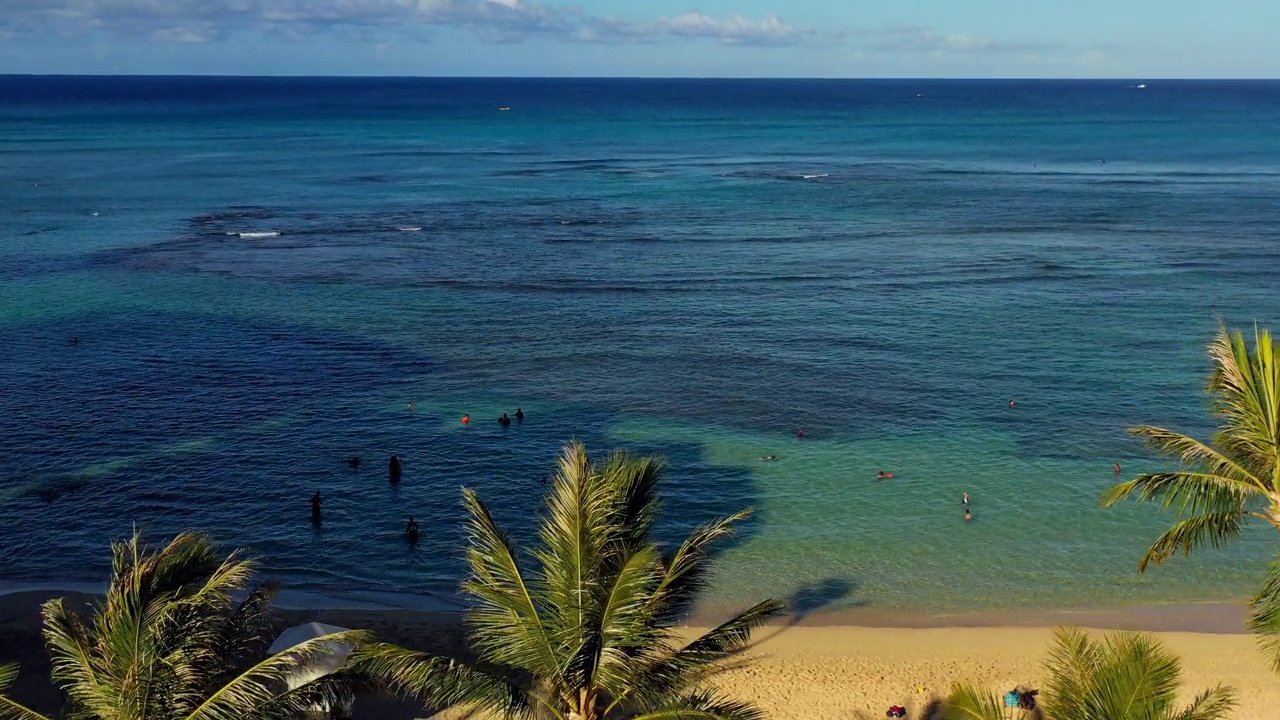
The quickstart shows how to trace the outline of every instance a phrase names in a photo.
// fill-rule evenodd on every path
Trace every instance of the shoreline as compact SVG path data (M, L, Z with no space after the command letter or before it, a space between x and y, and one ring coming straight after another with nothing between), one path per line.
M794 627L838 627L900 629L979 628L1047 628L1066 625L1102 630L1220 634L1247 634L1247 603L1206 602L1095 608L982 610L936 613L918 610L870 607L821 609L785 615L768 625ZM465 609L462 605L439 596L423 596L404 593L353 594L345 598L314 592L283 589L272 604L280 613L369 613L388 616L441 615L461 615ZM0 606L9 607L11 603L38 603L57 597L89 597L103 593L106 584L78 583L19 583L0 581ZM732 613L734 608L705 607L697 609L685 624L689 626L711 626Z

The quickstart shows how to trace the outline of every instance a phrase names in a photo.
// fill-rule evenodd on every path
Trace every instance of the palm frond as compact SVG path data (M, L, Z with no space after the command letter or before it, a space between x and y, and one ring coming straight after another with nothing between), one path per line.
M1176 656L1168 652L1151 636L1139 633L1112 633L1104 642L1105 664L1092 670L1092 698L1094 707L1104 711L1099 717L1112 717L1118 720L1137 720L1166 717L1177 695L1181 676L1180 662Z
M468 614L476 647L487 660L496 664L519 668L545 678L559 672L560 662L531 587L524 577L516 551L508 537L499 529L487 507L474 492L464 489L464 501L470 513L468 558L471 574L461 587L476 601Z
M1220 443L1240 456L1249 458L1261 467L1275 465L1280 434L1280 374L1275 359L1275 349L1269 332L1255 330L1255 342L1252 354L1242 332L1231 333L1221 326L1219 332L1208 348L1215 367L1207 387L1213 398L1213 412L1222 422L1218 438Z
M251 667L221 687L190 713L184 720L233 720L250 715L273 702L290 690L289 679L300 667L317 667L321 661L330 662L345 648L354 649L372 640L364 631L343 631L313 638L267 658ZM338 669L345 663L339 661Z
M697 595L705 586L707 571L707 559L712 545L733 536L736 524L749 518L752 513L750 509L699 526L664 563L666 568L663 579L653 595L650 612L661 622L677 622L691 609Z
M659 644L663 640L664 628L653 624L647 611L649 599L660 578L658 549L653 546L641 547L612 578L604 599L593 608L592 616L593 624L584 635L585 639L569 666L579 675L601 686L616 696L627 691L634 659L643 652Z
M107 669L93 651L89 632L74 613L67 608L64 598L48 601L42 608L43 634L51 657L51 676L55 683L68 693L76 704L89 709L108 709L115 693L102 677Z
M0 665L0 720L50 720L45 716L36 712L9 698L6 693L18 676L19 668L15 662L8 664Z
M1072 628L1057 628L1054 632L1054 641L1045 665L1049 679L1045 702L1048 707L1050 717L1083 718L1088 717L1093 681L1092 672L1104 664L1105 658L1101 648L1090 640L1085 632Z
M631 684L640 696L651 699L666 697L700 684L720 664L747 647L753 630L785 611L784 603L768 600L757 604L677 650L653 660L637 668Z
M563 454L552 490L548 495L539 533L542 545L534 554L540 563L544 621L556 643L566 649L558 663L565 682L573 686L589 686L593 664L581 662L585 656L584 651L591 642L589 632L593 602L602 588L601 575L606 573L606 549L612 540L615 530L610 523L616 488L609 488L592 464L582 444L570 443Z
M1184 468L1193 468L1221 479L1225 483L1243 485L1241 492L1255 491L1264 493L1268 491L1268 484L1266 480L1258 476L1250 469L1220 450L1192 437L1167 429L1154 426L1139 426L1128 429L1130 434L1142 438L1148 447L1159 454L1177 458Z
M659 505L656 491L664 470L664 463L656 457L642 457L623 452L615 452L598 471L602 484L611 494L609 526L614 529L615 539L623 548L632 551L647 542L653 525L658 515Z
M1264 654L1275 672L1280 673L1280 560L1271 563L1265 582L1250 603L1250 615L1248 621L1248 627L1251 632L1257 634Z
M944 720L1005 720L1005 712L999 698L989 692L980 690L973 684L966 682L954 684L944 704Z
M457 660L424 654L381 643L366 645L357 651L350 663L351 670L383 683L396 693L419 699L435 707L448 707L456 705L480 706L496 708L506 717L531 717L534 713L538 700L518 686L502 678L480 670Z
M1245 515L1244 511L1231 511L1206 513L1184 519L1176 523L1157 538L1139 563L1139 572L1144 572L1150 564L1158 564L1181 552L1184 556L1189 555L1194 549L1206 545L1216 548L1222 547L1239 535Z
M1172 716L1169 720L1221 720L1227 717L1231 710L1236 706L1235 693L1231 688L1220 686L1214 689L1204 691L1197 696L1189 706Z
M764 720L765 714L752 703L730 700L710 691L704 691L687 695L677 699L668 704L631 717L631 720Z

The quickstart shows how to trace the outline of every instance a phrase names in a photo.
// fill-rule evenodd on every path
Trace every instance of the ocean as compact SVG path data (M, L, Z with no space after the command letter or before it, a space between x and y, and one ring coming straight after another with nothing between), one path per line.
M332 605L434 606L451 602L463 572L461 486L476 488L518 540L530 540L539 494L563 443L577 437L599 456L618 447L667 457L664 538L745 506L757 512L717 557L708 608L785 596L803 610L866 608L925 613L1013 609L1110 608L1243 599L1260 580L1276 538L1258 527L1234 545L1136 574L1140 553L1172 517L1156 506L1099 507L1098 497L1117 477L1162 466L1124 431L1148 422L1208 436L1205 346L1220 319L1240 328L1280 323L1280 82L842 81L169 78L0 76L0 579L8 588L102 582L109 570L109 542L138 530L157 543L186 528L204 529L229 547L245 547L296 597ZM409 549L399 533L410 514L423 526L422 543ZM310 525L308 498L318 489L326 498L323 525ZM404 460L404 481L392 487L385 472L392 453ZM528 419L504 429L495 418L521 407ZM971 494L974 522L963 519L962 493Z

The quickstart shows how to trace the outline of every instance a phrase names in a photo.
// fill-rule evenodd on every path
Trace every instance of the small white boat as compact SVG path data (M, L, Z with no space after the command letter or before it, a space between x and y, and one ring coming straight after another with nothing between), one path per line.
M1138 89L1146 89L1146 84L1140 84L1136 85L1137 90Z

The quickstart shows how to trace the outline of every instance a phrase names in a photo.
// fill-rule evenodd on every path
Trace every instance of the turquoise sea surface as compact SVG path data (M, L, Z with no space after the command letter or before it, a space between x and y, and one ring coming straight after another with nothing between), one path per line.
M108 542L138 528L155 539L192 527L253 550L288 589L336 604L449 602L463 572L460 486L475 487L518 538L529 539L539 493L563 442L576 436L597 453L624 447L669 458L665 533L671 538L712 517L752 505L758 513L721 555L708 605L741 604L769 595L793 598L802 609L859 607L926 612L1104 607L1242 599L1259 580L1277 538L1258 527L1233 546L1136 574L1140 553L1172 517L1154 506L1098 507L1118 461L1126 476L1160 466L1124 430L1145 422L1208 435L1204 347L1218 323L1280 325L1280 83L1130 82L455 80L2 77L0 86L0 581L18 584L101 582L109 568ZM326 498L323 525L311 526L307 500L318 488ZM425 530L414 550L398 534L411 514ZM392 487L385 471L391 453L404 459L405 479ZM528 419L505 429L495 419L520 407ZM968 492L976 519L966 524L960 498Z

